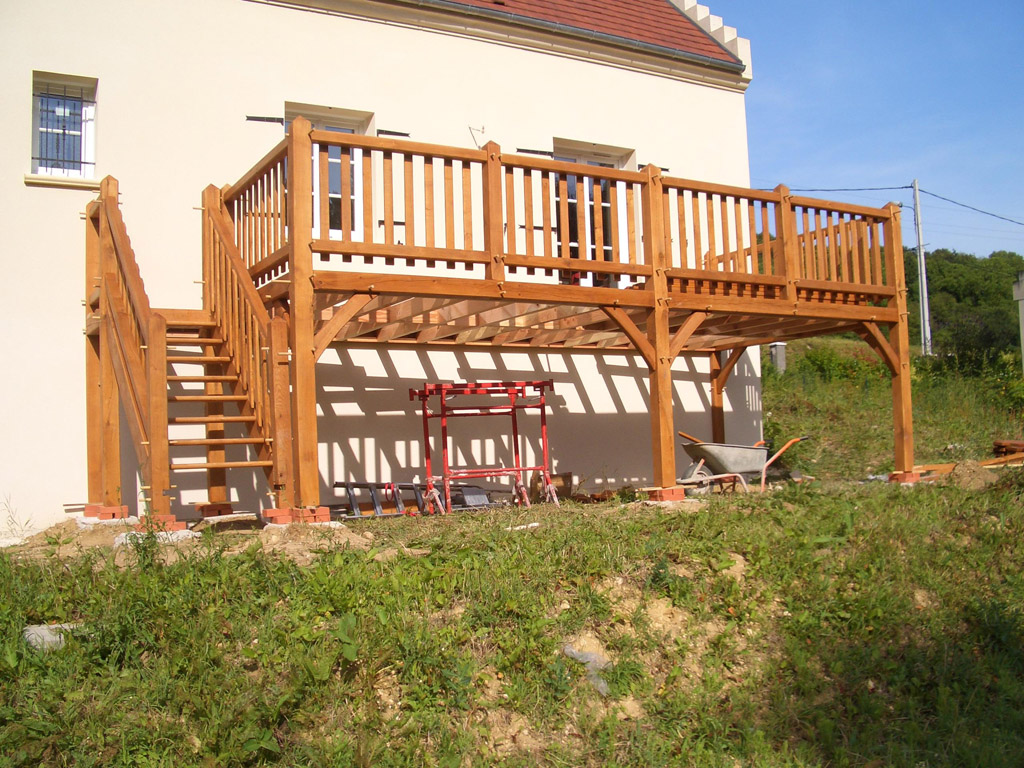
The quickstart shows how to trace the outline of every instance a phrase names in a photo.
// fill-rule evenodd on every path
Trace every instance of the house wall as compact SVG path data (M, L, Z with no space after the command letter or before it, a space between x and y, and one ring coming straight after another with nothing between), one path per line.
M283 135L280 124L246 121L246 116L282 116L285 100L373 112L376 128L409 132L414 140L463 146L494 140L504 148L551 149L554 137L635 149L639 164L654 162L673 175L740 185L749 183L743 92L471 37L237 0L181 0L140 3L133 0L39 0L0 4L0 189L6 233L0 244L5 274L5 331L0 338L7 374L0 379L0 502L18 521L40 526L61 518L61 504L86 501L83 326L84 210L94 190L29 186L33 70L97 78L96 180L110 173L120 180L124 215L153 306L200 306L200 192L210 182L221 186L239 177ZM554 378L558 384L549 428L558 471L574 471L591 485L647 482L651 464L646 367L632 356L562 355L465 349L428 352L398 348L330 350L319 370L324 497L335 478L382 479L386 471L405 478L418 472L420 425L406 391L428 379ZM746 443L761 435L757 356L739 365L726 395L729 439ZM709 436L707 360L677 362L677 425ZM465 450L487 451L485 434ZM256 504L256 488L242 500Z

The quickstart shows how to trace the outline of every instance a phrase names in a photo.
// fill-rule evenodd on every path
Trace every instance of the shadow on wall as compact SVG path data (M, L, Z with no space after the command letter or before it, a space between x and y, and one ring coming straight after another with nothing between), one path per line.
M591 491L652 484L649 372L641 358L630 355L588 352L550 354L538 350L492 351L476 347L433 350L393 345L386 347L331 347L317 366L319 455L322 504L339 497L332 485L337 481L378 482L423 482L423 431L418 401L409 400L409 390L421 388L425 382L554 380L555 390L547 395L549 444L554 473L573 472L574 482ZM452 419L450 435L452 463L464 466L510 466L513 462L510 419L499 417ZM673 371L675 428L711 440L710 397L706 356L678 359ZM759 373L747 353L733 371L726 389L726 437L729 442L750 444L761 438L761 409ZM253 510L270 507L267 483L260 471L228 469L228 482L236 509ZM172 473L176 515L194 516L193 504L207 500L205 471ZM133 514L144 508L135 452L126 428L122 429L122 498ZM524 465L541 465L540 420L537 411L526 411L520 416L520 447ZM430 424L435 475L440 472L440 429L436 419ZM690 463L684 451L676 450L677 476L682 475ZM232 424L227 436L243 437L242 427ZM477 484L499 488L503 481L491 478ZM190 457L185 452L171 451L177 462Z
M384 349L373 347L332 347L317 365L321 490L323 502L335 496L335 481L423 482L422 422L418 401L409 400L409 390L421 388L424 382L554 380L555 390L547 395L549 444L554 472L573 472L576 482L590 490L650 485L652 466L648 368L641 358L630 355L599 353L548 354L541 351L489 351L474 347L427 351L394 345ZM507 466L513 462L510 419L502 417L453 419L449 429L453 464ZM711 431L707 357L678 360L673 371L675 426L710 440ZM756 369L746 355L732 374L726 393L726 432L729 442L752 443L761 438L760 387ZM538 413L528 412L519 421L524 464L542 464ZM430 424L436 475L440 462L440 428L436 419ZM677 451L677 475L690 464L684 452Z

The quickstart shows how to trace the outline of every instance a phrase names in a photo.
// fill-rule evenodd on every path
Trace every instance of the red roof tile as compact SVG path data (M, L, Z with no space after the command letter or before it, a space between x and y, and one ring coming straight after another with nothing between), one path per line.
M545 23L563 25L585 32L593 32L617 38L626 43L634 41L664 48L684 54L700 56L732 65L740 63L737 57L722 46L668 0L449 0L444 5L458 5L474 7L495 14L507 14Z

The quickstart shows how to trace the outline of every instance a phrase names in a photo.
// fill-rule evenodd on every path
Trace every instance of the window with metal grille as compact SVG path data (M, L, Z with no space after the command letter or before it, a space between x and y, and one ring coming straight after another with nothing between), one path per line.
M77 178L93 178L95 165L95 144L96 80L35 72L33 76L33 127L32 172L36 174Z

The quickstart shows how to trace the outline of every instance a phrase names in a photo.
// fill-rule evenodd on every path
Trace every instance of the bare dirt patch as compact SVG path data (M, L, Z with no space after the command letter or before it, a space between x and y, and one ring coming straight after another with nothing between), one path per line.
M982 490L997 482L999 478L998 474L982 466L976 461L964 461L957 464L947 478L946 482L965 490L977 491Z

